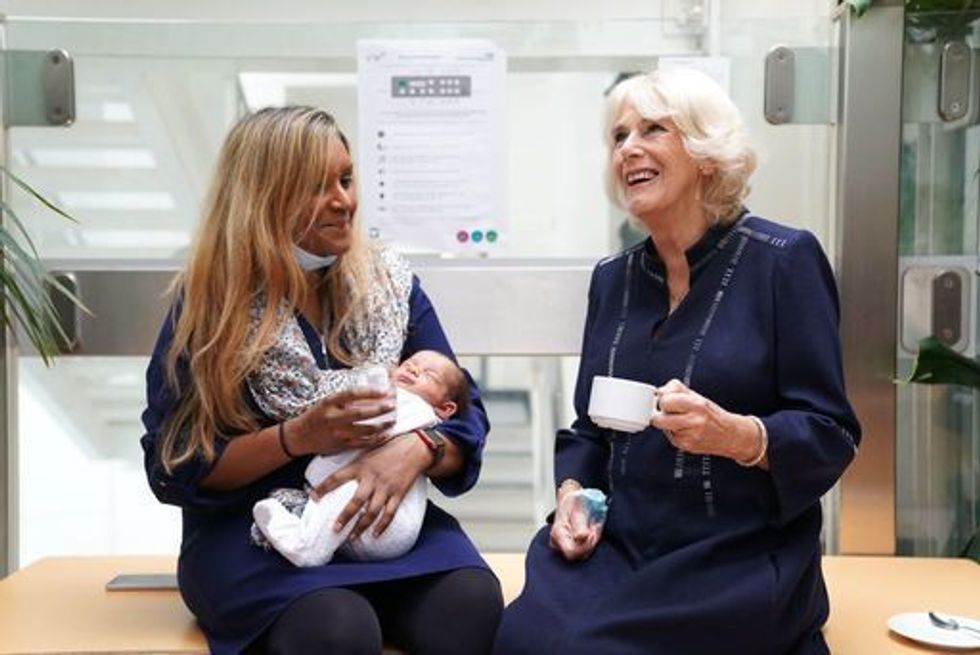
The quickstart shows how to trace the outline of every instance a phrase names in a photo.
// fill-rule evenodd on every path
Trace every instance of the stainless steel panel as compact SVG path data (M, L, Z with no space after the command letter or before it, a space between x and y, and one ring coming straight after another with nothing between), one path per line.
M936 123L948 129L967 127L980 121L980 51L967 47L964 51L962 42L952 40L941 47L934 43L918 43L909 41L905 46L904 59L905 73L903 81L903 121L906 125Z
M975 266L976 258L969 256L902 257L899 267L900 301L899 313L900 319L899 356L913 357L918 351L918 340L934 334L946 345L956 351L971 356L975 353L975 305L972 301L977 292Z
M766 56L764 62L764 81L763 116L770 124L817 125L827 125L836 122L836 113L831 109L837 105L831 82L833 51L824 47L789 47L780 45L772 48Z
M454 348L459 355L577 355L580 349L588 286L592 262L576 260L557 265L512 261L476 264L464 262L415 264L415 269L427 293L431 297ZM150 352L169 303L165 293L175 270L149 270L71 270L79 297L92 313L74 312L67 316L67 330L76 336L74 355L146 355Z
M5 104L4 126L68 126L75 120L74 74L72 58L65 50L57 49L48 51L8 50L3 53L4 78L3 99Z
M169 304L164 294L175 272L156 270L131 271L83 271L71 272L79 299L93 313L69 312L62 320L67 332L74 335L76 343L71 355L146 355L152 352L155 339Z
M847 391L862 424L864 437L857 458L844 476L841 492L840 551L849 554L893 554L895 549L895 421L896 406L895 373L897 289L897 240L901 122L902 56L904 28L904 7L899 2L874 4L859 20L849 12L842 14L840 84L841 118L838 130L838 182L837 205L838 272L842 304L842 337Z

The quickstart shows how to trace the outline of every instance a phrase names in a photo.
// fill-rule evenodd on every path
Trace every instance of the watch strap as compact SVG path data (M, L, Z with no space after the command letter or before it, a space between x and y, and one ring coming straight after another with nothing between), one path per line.
M426 445L433 457L433 461L428 468L431 469L437 466L441 461L445 454L445 437L435 429L419 429L414 432L422 442Z

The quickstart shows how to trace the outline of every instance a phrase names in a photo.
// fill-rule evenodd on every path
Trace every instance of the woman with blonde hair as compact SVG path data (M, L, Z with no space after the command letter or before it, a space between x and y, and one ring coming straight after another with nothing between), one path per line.
M525 589L504 613L494 651L499 654L710 655L825 655L828 651L820 630L830 611L820 565L821 495L831 488L855 454L861 431L844 391L838 330L838 302L833 274L814 235L757 217L742 206L756 161L735 105L709 77L692 70L657 71L621 82L607 98L608 191L650 235L644 242L599 262L593 270L575 399L576 421L557 434L555 458L556 511L529 546ZM657 386L659 407L643 430L633 433L599 427L587 413L594 376L614 376Z
M338 520L337 530L353 520L355 536L366 530L382 534L414 480L426 474L442 492L453 496L469 489L477 479L488 423L476 386L468 375L471 408L425 434L382 441L381 435L392 423L378 418L393 409L392 392L356 388L354 366L391 366L421 350L435 350L455 359L431 304L402 257L366 242L357 224L354 173L347 141L328 112L304 106L261 110L238 121L222 146L199 232L185 268L174 282L174 305L163 325L147 373L147 408L143 414L145 465L150 487L161 501L180 506L185 524L177 574L183 599L198 619L214 653L380 653L383 641L417 653L475 653L488 651L501 607L499 584L455 520L430 502L416 546L401 558L380 562L333 561L328 566L297 568L275 552L257 547L249 539L252 506L275 488L302 487L304 469L312 456L362 448L366 453L312 491L323 494L352 479L358 489ZM279 368L273 382L291 387L303 384L302 368L314 362L336 390L289 420L274 422L250 390L250 378L258 366Z

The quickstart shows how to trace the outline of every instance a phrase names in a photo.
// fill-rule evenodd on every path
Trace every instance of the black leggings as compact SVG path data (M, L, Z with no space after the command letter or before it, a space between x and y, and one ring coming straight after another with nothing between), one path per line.
M270 627L246 650L249 655L300 655L311 654L380 655L383 643L394 646L414 655L481 655L490 651L502 610L502 600L499 582L489 570L477 568L466 568L442 573L344 588L325 588L305 595L290 603Z

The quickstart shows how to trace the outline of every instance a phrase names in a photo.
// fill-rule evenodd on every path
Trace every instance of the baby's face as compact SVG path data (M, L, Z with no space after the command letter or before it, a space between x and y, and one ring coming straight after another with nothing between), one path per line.
M396 385L421 397L432 406L443 404L448 398L448 392L447 377L450 373L451 362L436 353L426 351L422 351L413 355L397 367L394 372L393 378Z

